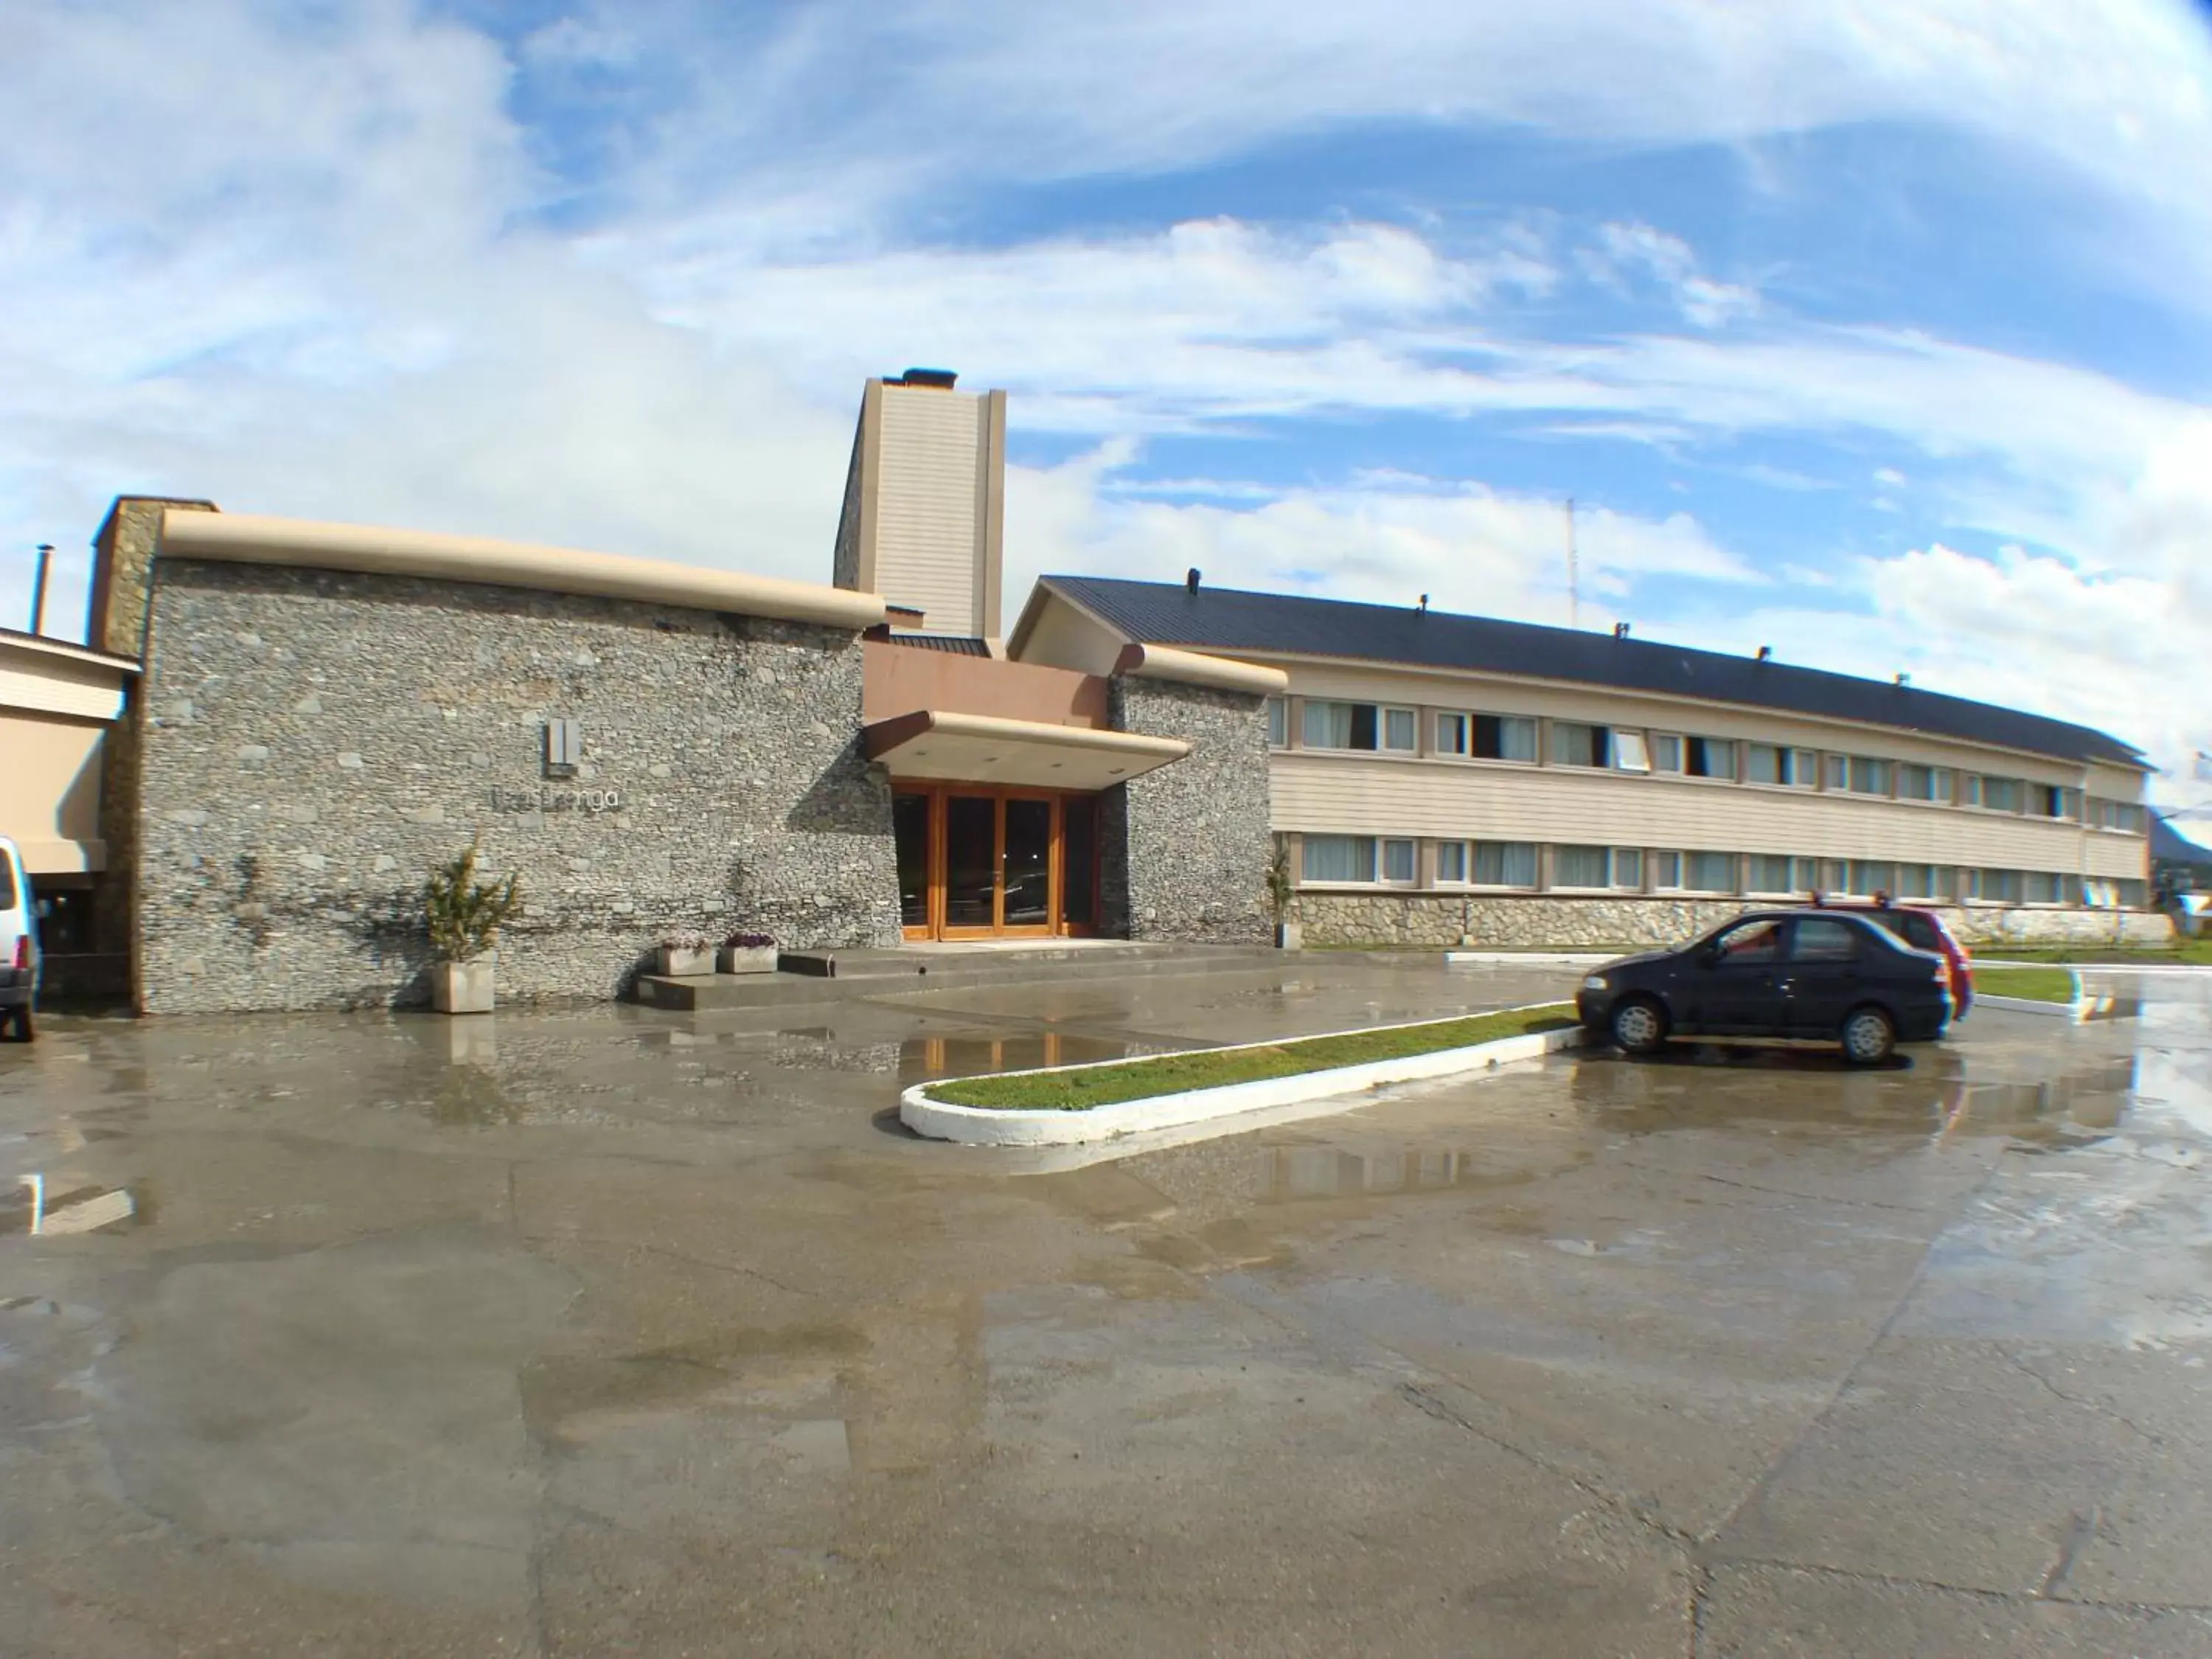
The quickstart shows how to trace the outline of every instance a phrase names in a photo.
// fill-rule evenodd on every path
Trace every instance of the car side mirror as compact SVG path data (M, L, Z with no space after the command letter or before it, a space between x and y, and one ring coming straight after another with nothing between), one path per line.
M1715 967L1721 962L1723 953L1722 947L1717 945L1709 945L1700 951L1698 959L1701 966L1708 969Z

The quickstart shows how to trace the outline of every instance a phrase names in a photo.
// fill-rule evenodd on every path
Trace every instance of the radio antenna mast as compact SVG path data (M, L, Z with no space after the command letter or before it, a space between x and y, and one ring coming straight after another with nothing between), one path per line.
M1569 496L1565 504L1566 520L1566 553L1567 579L1571 629L1579 629L1579 580L1578 556L1576 536L1576 509L1574 499Z

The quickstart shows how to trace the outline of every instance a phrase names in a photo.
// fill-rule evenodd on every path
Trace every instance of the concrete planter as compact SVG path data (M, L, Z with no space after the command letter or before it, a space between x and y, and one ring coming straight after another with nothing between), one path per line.
M495 1007L496 952L489 953L465 963L445 961L433 964L430 971L434 1006L437 1011L455 1015L493 1012Z
M690 948L663 944L655 948L656 973L667 976L695 976L710 975L715 970L714 952L711 947Z
M723 946L717 955L715 967L719 973L730 975L763 974L775 971L778 966L779 949L774 945L755 947Z
M1278 948L1286 951L1299 951L1303 945L1303 925L1300 921L1283 921L1276 924L1276 944Z

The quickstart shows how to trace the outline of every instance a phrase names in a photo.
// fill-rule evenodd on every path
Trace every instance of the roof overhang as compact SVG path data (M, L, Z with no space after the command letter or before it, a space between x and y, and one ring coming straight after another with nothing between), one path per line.
M900 777L1090 791L1101 790L1184 757L1192 745L1182 739L937 710L919 710L888 718L863 728L865 753Z
M172 510L163 514L161 551L181 557L471 582L610 598L813 623L857 631L884 622L886 605L878 595L690 565L474 537L262 516Z

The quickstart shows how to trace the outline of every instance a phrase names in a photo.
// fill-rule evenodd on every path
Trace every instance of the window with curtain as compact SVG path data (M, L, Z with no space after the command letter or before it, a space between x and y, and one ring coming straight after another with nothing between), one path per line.
M1597 768L1608 765L1610 755L1609 730L1604 726L1575 722L1553 720L1551 724L1550 763L1554 765Z
M1771 744L1752 743L1745 746L1745 781L1749 783L1778 785L1784 781L1789 751Z
M1383 710L1383 745L1387 750L1411 752L1417 749L1417 716L1414 709L1393 708Z
M1270 747L1281 748L1287 744L1288 712L1286 699L1271 697L1267 700L1267 740Z
M1885 760L1865 757L1853 756L1849 760L1849 791L1852 793L1867 795L1887 796L1891 793L1891 763Z
M1796 890L1792 881L1792 860L1789 856L1754 854L1749 858L1747 891L1765 894L1788 894Z
M1722 893L1733 892L1736 885L1736 857L1732 854L1707 852L1685 852L1683 855L1683 887L1693 890Z
M1534 718L1478 714L1474 720L1474 754L1480 758L1533 763L1538 758L1537 723Z
M1604 847L1578 846L1555 846L1553 850L1552 884L1556 887L1601 889L1609 886L1609 849Z
M1537 880L1537 849L1534 843L1477 842L1474 857L1475 883L1485 885L1533 887Z
M1453 841L1439 842L1437 849L1437 878L1439 883L1464 884L1468 881L1468 845L1462 842Z
M1309 882L1374 882L1376 874L1375 843L1371 838L1340 836L1306 835L1303 839L1302 878Z
M1410 884L1415 880L1417 869L1415 844L1411 839L1385 839L1382 843L1382 878L1388 882Z
M1668 733L1655 733L1650 737L1650 743L1653 769L1659 773L1679 774L1683 770L1682 739L1679 735Z
M1859 860L1852 863L1850 890L1856 894L1871 896L1876 893L1896 893L1896 866L1887 861Z
M1447 713L1436 715L1435 748L1438 754L1464 757L1469 753L1468 718L1466 714Z
M1692 736L1684 738L1684 770L1686 775L1733 780L1736 774L1734 741Z
M1672 850L1655 852L1652 855L1653 869L1653 886L1659 890L1678 890L1681 887L1680 871L1681 854Z
M1643 886L1643 851L1638 848L1613 848L1610 885L1617 889L1637 890Z
M1309 700L1305 702L1301 738L1305 748L1375 750L1378 738L1378 710L1376 705L1324 701Z

